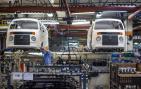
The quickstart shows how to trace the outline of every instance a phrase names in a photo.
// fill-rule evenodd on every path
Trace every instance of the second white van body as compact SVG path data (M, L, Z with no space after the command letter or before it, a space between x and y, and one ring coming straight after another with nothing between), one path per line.
M126 43L125 38L126 38L125 35L125 29L123 24L121 20L118 19L114 19L104 18L102 19L96 19L88 31L87 38L87 44L88 48L94 51L124 51Z

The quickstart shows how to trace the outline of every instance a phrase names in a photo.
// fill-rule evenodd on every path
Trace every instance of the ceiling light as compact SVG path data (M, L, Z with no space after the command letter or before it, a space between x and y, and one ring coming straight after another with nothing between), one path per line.
M92 15L96 12L84 12L80 13L73 13L70 15L82 15L87 14L88 15Z
M49 17L53 17L53 13L47 13L48 18Z
M73 22L72 20L72 25L77 25L86 24L90 24L90 21L84 20L74 20Z

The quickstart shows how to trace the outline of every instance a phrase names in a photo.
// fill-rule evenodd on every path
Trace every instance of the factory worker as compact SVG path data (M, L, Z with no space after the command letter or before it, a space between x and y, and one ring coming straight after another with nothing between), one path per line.
M43 54L44 64L47 65L52 65L52 55L48 48L48 46L44 46L46 47L41 47L41 50Z

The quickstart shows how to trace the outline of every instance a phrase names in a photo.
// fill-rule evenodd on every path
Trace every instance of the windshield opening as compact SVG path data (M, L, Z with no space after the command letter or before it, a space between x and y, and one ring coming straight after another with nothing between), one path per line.
M37 22L33 21L23 20L19 20L21 21L15 21L10 25L10 29L38 29L38 25Z
M95 29L98 30L102 29L107 30L112 29L123 30L123 26L121 22L117 21L99 21L95 23Z

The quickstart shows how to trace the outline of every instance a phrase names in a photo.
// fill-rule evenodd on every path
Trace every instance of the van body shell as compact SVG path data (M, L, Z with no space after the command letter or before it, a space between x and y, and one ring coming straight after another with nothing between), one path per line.
M96 19L88 31L87 38L87 44L88 48L94 51L95 50L99 51L101 50L105 51L103 50L117 51L115 50L123 51L125 50L126 40L125 32L125 28L121 20L117 19L113 19L106 18L102 19ZM116 26L117 24L117 27L112 26L114 25ZM98 25L100 26L97 26Z
M19 19L15 19L11 21L13 22L11 22L7 31L6 46L6 48L12 48L27 49L25 48L30 49L28 48L35 49L40 49L42 47L48 47L48 30L46 28L39 20L30 18L21 18ZM20 25L19 27L17 26Z

